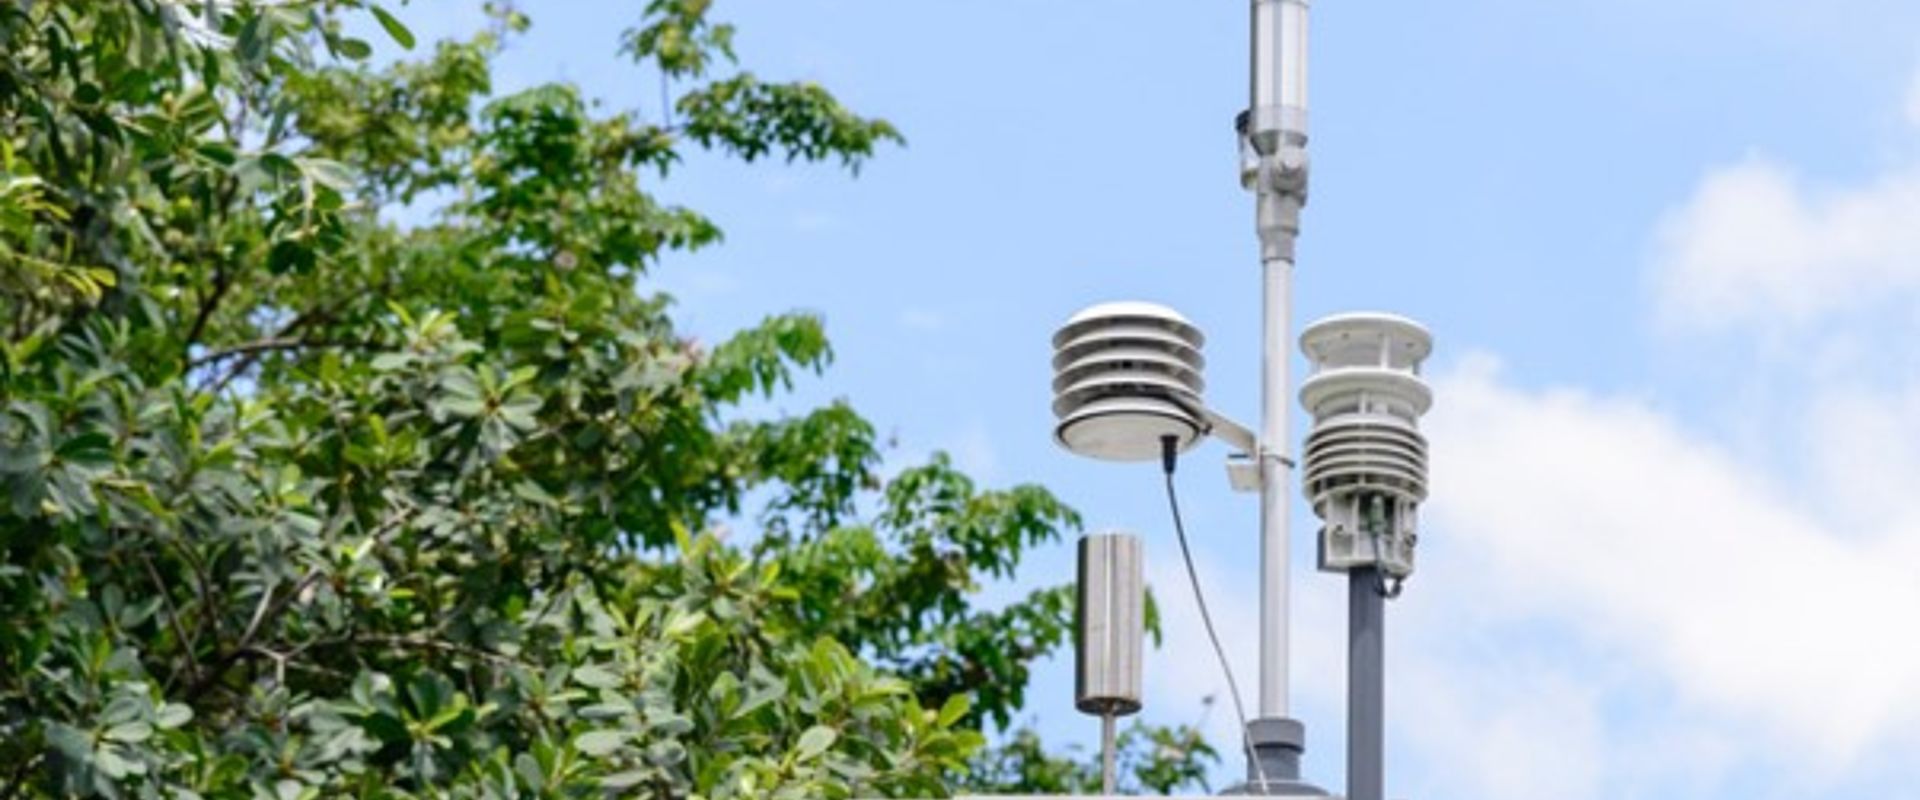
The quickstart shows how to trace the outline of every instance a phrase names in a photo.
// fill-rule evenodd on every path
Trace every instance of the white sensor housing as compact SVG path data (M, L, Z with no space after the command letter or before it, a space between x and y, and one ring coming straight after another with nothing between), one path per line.
M1202 401L1204 360L1201 351L1205 336L1185 318L1164 306L1142 302L1117 302L1093 306L1072 316L1053 337L1055 439L1075 454L1111 461L1144 461L1160 458L1163 437L1173 436L1181 452L1193 447L1208 430Z
M1303 448L1303 487L1324 525L1320 536L1319 567L1336 573L1376 565L1389 576L1403 579L1413 573L1418 506L1427 496L1427 443L1417 424L1432 404L1432 392L1420 375L1421 363L1431 354L1432 336L1422 325L1402 317L1377 312L1337 315L1310 325L1301 336L1301 345L1314 370L1301 388L1301 402L1314 421Z

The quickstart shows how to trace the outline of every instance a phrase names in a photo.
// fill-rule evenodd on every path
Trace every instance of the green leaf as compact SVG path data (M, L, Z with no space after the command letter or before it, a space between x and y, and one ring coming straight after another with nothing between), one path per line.
M694 612L692 613L678 615L669 620L663 629L663 635L669 638L678 638L686 635L708 620L704 612Z
M69 760L76 761L83 761L91 757L92 743L87 733L65 724L56 722L48 726L46 736L48 741L56 751Z
M93 762L107 777L117 780L133 775L146 774L145 765L138 761L127 757L118 748L103 748L95 753Z
M91 432L75 436L64 441L56 451L56 458L71 463L94 464L106 464L112 461L111 439L106 433Z
M153 728L149 723L140 721L118 724L108 729L104 735L105 739L127 743L142 743L152 736Z
M222 166L231 167L237 163L238 157L235 148L224 142L203 142L195 146L196 152L210 161Z
M625 745L630 735L626 731L610 730L597 730L585 733L576 738L574 743L577 750L591 756L604 756L612 753Z
M786 695L786 688L784 684L776 682L772 682L758 686L748 694L746 698L738 708L734 710L732 717L739 718L749 715L768 704L780 699Z
M350 189L353 183L353 171L345 165L333 160L318 158L302 157L295 159L295 163L302 174L319 184L340 191Z
M243 24L236 40L237 50L243 59L250 62L258 62L265 57L269 37L263 30L265 15L257 12L248 17Z
M833 728L817 725L810 728L802 734L795 749L795 758L800 761L806 761L817 757L831 747L838 738L838 734Z
M286 178L300 174L300 169L294 160L280 153L268 151L260 154L255 161L267 174L275 178Z
M602 788L614 790L622 790L631 788L652 778L655 773L650 770L629 770L606 776L599 781Z
M621 678L612 672L595 665L583 665L574 669L572 675L575 681L590 688L607 689L616 688L622 684Z
M413 49L416 43L414 36L411 31L389 12L380 6L376 5L369 8L388 35L402 47L408 50Z
M367 59L372 53L371 46L363 40L349 37L342 37L335 42L335 49L342 55L350 59L358 61Z
M156 714L156 725L163 730L175 729L189 722L193 717L193 710L187 705L175 703L169 703L160 707Z
M269 250L267 262L268 271L276 275L310 273L316 264L316 254L308 243L288 239L276 242Z
M379 354L372 359L371 365L376 371L387 372L399 371L411 366L416 360L413 354L404 352L390 352Z
M964 717L970 707L970 701L968 695L960 692L949 696L938 713L937 722L940 727L949 727Z
M636 712L634 706L629 702L602 702L580 708L577 712L580 717L587 719L609 719L622 717Z
M393 714L382 711L366 716L362 721L362 726L375 738L383 742L390 743L404 742L411 738L405 722Z

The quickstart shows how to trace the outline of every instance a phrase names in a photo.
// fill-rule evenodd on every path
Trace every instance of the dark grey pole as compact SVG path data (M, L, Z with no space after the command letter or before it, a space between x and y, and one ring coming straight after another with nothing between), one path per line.
M1349 572L1349 607L1347 792L1349 800L1384 800L1384 607L1386 599L1381 591L1379 567L1371 566Z

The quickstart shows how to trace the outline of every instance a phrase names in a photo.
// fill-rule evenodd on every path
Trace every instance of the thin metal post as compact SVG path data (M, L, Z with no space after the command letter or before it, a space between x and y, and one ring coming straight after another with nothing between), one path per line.
M1261 576L1259 716L1268 719L1287 719L1289 712L1289 512L1293 487L1290 451L1292 274L1295 264L1295 244L1307 191L1306 130L1307 0L1253 0L1251 7L1251 71L1249 108L1240 121L1244 152L1242 180L1256 195L1256 223L1262 267L1262 391L1260 437L1261 499Z
M1325 794L1299 781L1299 760L1305 746L1305 728L1289 717L1290 513L1294 487L1289 412L1291 406L1292 282L1301 212L1307 200L1307 34L1308 0L1251 0L1250 106L1237 122L1242 138L1241 182L1256 195L1256 224L1262 268L1262 394L1258 457L1261 482L1260 543L1260 638L1259 718L1248 723L1250 794Z
M1263 258L1262 399L1261 467L1263 472L1260 519L1260 640L1259 717L1281 719L1289 716L1290 584L1290 553L1289 530L1293 485L1289 444L1291 295L1293 263L1290 258Z
M1384 800L1384 597L1380 589L1382 576L1378 567L1364 567L1349 572L1349 640L1348 657L1347 788L1349 800Z
M1102 719L1102 791L1103 795L1113 795L1116 790L1116 720L1114 714L1103 714Z

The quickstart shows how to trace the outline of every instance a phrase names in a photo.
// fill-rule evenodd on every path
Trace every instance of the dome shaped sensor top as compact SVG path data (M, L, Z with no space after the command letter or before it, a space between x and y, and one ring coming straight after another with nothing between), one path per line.
M1347 367L1365 367L1407 371L1417 375L1420 364L1432 353L1432 335L1423 325L1406 317L1382 312L1353 312L1326 317L1311 324L1301 334L1301 350L1319 371Z
M1114 325L1131 323L1164 330L1174 334L1197 350L1204 345L1204 337L1200 330L1182 315L1166 306L1144 301L1119 301L1093 305L1071 316L1056 333L1053 342L1057 350L1089 329L1110 327Z
M1200 350L1205 338L1197 327L1173 310L1146 302L1120 302L1096 305L1071 316L1053 337L1055 438L1064 448L1081 455L1110 461L1143 461L1159 458L1164 437L1172 436L1182 452L1196 444L1208 428L1202 416L1203 359Z

